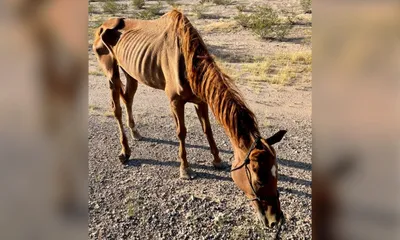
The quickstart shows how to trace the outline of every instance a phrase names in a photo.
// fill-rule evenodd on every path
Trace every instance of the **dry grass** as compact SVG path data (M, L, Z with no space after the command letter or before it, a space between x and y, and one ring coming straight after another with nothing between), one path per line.
M115 116L114 115L113 112L109 111L105 111L103 114L103 116L111 118Z
M204 4L197 4L192 7L191 12L199 19L205 18L205 13L208 9L208 6Z
M157 3L155 4L150 5L148 8L140 12L139 12L137 16L134 16L137 18L146 20L155 19L159 17L162 15L161 11L163 8L162 2L161 1L157 1Z
M141 9L143 8L145 4L145 0L132 0L132 5L137 9Z
M114 14L125 9L125 5L118 3L114 0L107 0L103 3L102 7L104 12L107 13Z
M89 71L89 75L98 76L103 76L104 74L100 71Z
M233 4L233 1L231 0L213 0L212 2L217 5L223 5L225 6Z
M266 58L260 59L254 62L241 64L241 79L255 81L265 81L272 84L286 85L291 84L297 81L307 82L311 81L312 62L312 58L311 51L306 52L299 52L278 54L274 56ZM230 69L229 72L233 72Z
M198 29L206 33L215 32L231 32L239 29L240 27L240 25L235 21L220 21L216 22L213 22Z
M306 13L311 13L312 3L312 1L310 0L300 0L300 4L305 14Z

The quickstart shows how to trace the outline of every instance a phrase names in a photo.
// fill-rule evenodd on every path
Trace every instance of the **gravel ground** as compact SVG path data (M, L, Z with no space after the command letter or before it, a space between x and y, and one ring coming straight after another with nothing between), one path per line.
M116 239L238 239L251 237L253 239L268 237L274 231L261 229L256 221L253 212L245 197L232 181L228 170L222 171L214 170L211 165L212 157L206 140L191 104L186 105L186 118L188 131L187 142L188 159L198 176L192 181L179 180L178 144L175 134L175 126L169 112L168 101L163 92L140 86L134 102L134 116L144 140L140 141L130 141L133 151L131 160L127 166L122 166L116 157L120 150L117 128L114 119L98 109L91 113L89 119L89 178L90 182L89 201L89 238ZM269 136L277 130L283 128L288 129L288 133L282 142L277 145L279 172L279 188L281 192L281 203L287 219L281 235L283 239L311 239L311 108L310 104L311 94L309 90L297 90L293 88L283 87L278 90L266 87L265 92L255 95L245 87L240 86L250 106L256 114L262 126L262 120L268 119L269 125L260 128L264 136ZM232 151L229 140L212 116L214 135L224 161L229 164ZM105 92L97 96L105 103L108 96Z
M110 111L110 94L105 77L91 74L89 80L89 239L270 239L276 230L264 229L256 220L254 212L243 193L238 189L231 179L229 170L215 170L211 164L212 158L206 138L202 131L192 104L187 104L185 118L188 132L186 143L188 160L197 176L193 181L179 180L178 141L175 132L175 124L170 113L168 100L163 91L155 90L140 84L134 100L133 114L139 130L145 138L140 141L132 141L125 123L125 128L132 151L131 159L127 165L121 165L117 157L120 151L117 125ZM282 141L276 145L278 157L279 175L278 187L281 192L281 204L287 220L280 235L282 239L311 239L311 150L312 146L311 123L311 83L295 84L291 86L282 86L259 82L255 91L254 85L247 82L237 82L238 85L251 109L256 113L262 135L266 138L281 128L289 130ZM232 150L229 139L210 112L211 121L215 139L220 151L220 156L227 165L231 165ZM228 41L241 43L240 34L226 41L221 32L220 36L210 35L203 37L209 45L226 47L225 54L231 52L235 58L235 44L230 45ZM299 49L299 44L285 43L279 47L273 43L262 43L268 45L268 51ZM256 39L245 39L249 44L247 54L263 50L250 47L257 44ZM89 49L89 70L98 69L93 53ZM247 31L244 36L250 36Z

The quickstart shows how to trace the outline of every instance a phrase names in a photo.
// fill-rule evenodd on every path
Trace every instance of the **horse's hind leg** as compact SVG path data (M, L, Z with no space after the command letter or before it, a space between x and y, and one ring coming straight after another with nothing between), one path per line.
M221 168L222 166L222 162L219 156L219 151L214 140L208 114L208 107L206 103L202 103L198 104L195 104L196 113L197 113L199 119L202 126L203 131L205 134L209 143L212 155L213 155L214 159L212 163L213 164L215 168Z
M186 131L186 129L184 119L184 102L179 100L172 100L170 104L171 110L173 114L176 125L178 140L179 138L179 158L181 162L180 171L180 178L185 179L191 179L195 176L192 171L189 167L189 165L187 161L185 145Z
M132 137L134 140L138 140L142 139L142 137L139 132L136 126L135 127L135 122L133 117L132 110L133 99L135 94L137 90L138 84L137 80L133 78L127 73L122 69L126 77L127 81L125 92L123 93L123 97L125 101L127 116L127 123L130 129Z
M111 103L114 115L117 121L119 129L120 137L120 141L122 148L121 152L118 156L121 162L121 163L125 163L129 158L131 154L131 150L129 147L128 141L126 136L124 132L122 120L122 109L120 103L120 94L122 90L122 83L120 79L119 70L117 65L115 64L113 68L112 76L110 82L109 80L109 85L111 92Z

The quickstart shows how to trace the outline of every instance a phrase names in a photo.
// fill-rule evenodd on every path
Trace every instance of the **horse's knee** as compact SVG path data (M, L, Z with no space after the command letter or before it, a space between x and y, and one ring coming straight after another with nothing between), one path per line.
M122 117L122 108L114 103L113 104L113 112L115 117L119 119L120 118Z
M208 135L211 134L212 134L212 130L210 126L206 126L202 128L204 129L203 130L204 134Z
M180 140L181 138L181 140L186 138L186 136L187 132L185 127L183 128L178 128L177 131L177 135Z
M109 80L109 88L110 90L114 90L115 88L115 84L111 81L113 80Z

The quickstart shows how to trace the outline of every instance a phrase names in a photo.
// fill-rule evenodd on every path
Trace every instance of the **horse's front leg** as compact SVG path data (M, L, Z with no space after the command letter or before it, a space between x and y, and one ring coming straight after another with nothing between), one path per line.
M221 160L219 156L219 151L216 144L214 139L208 114L208 107L206 103L200 103L195 105L196 112L201 124L203 131L206 136L209 143L211 152L214 158L213 162L212 163L214 167L218 169L223 168L223 165Z
M179 141L179 159L181 163L180 168L180 178L183 179L193 179L195 176L193 172L190 168L187 159L186 154L185 143L186 133L186 129L184 119L184 107L185 103L183 101L177 100L172 100L170 104L171 110L176 124L177 134Z

